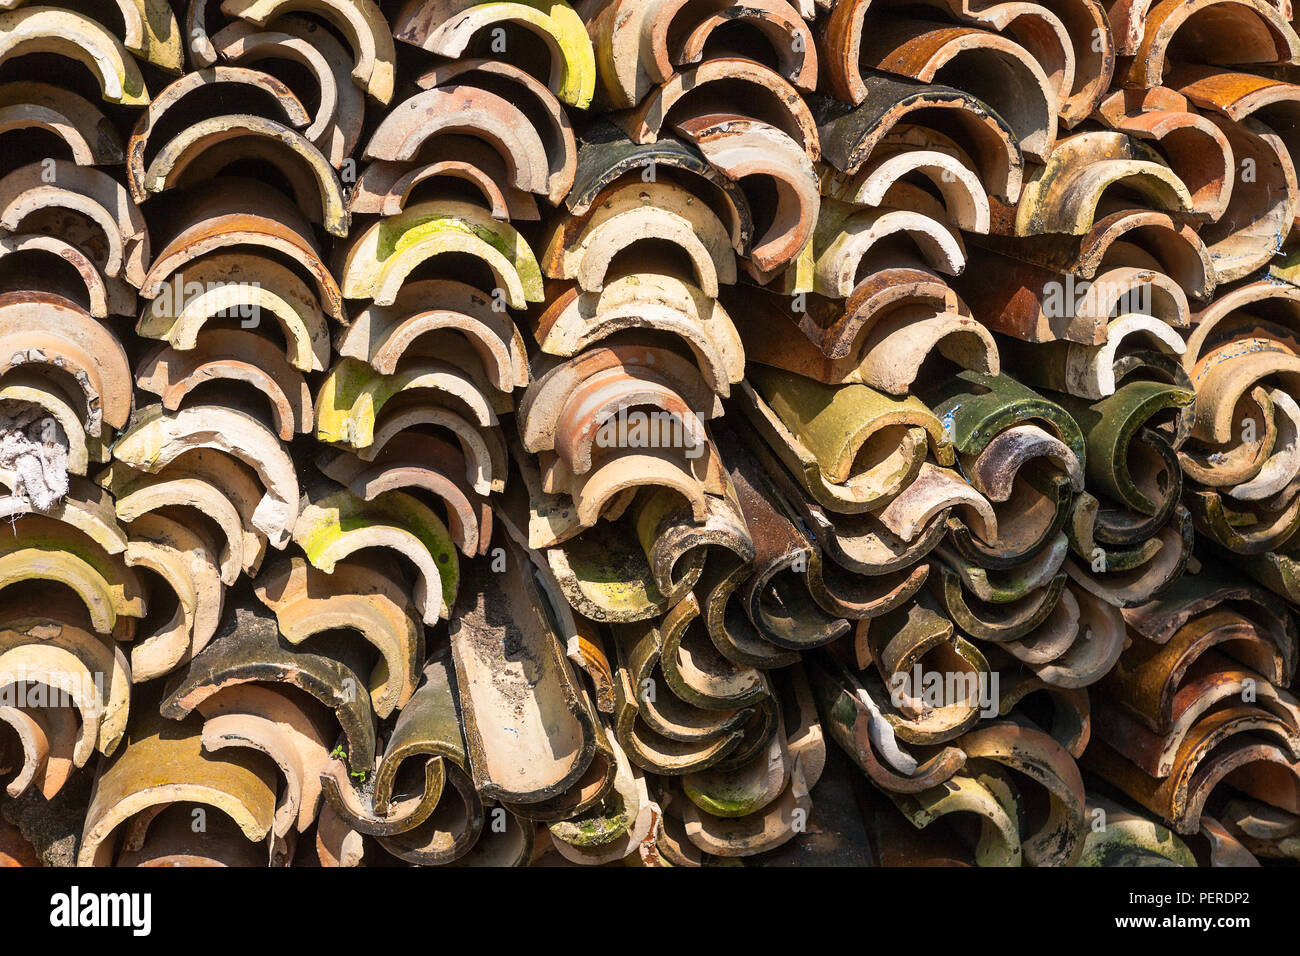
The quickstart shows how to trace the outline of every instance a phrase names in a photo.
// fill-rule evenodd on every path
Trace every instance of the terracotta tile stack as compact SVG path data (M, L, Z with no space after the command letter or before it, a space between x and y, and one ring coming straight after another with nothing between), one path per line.
M1050 0L984 5L955 0L584 0L118 0L0 1L0 516L0 864L163 865L926 865L1239 865L1300 857L1300 707L1293 696L1300 597L1300 197L1292 155L1300 118L1300 45L1289 2L1262 0Z

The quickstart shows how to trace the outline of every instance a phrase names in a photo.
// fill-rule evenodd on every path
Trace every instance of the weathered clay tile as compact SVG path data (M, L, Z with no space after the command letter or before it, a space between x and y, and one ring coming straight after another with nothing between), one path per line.
M149 103L149 93L139 66L122 41L100 22L76 11L46 6L31 6L0 13L0 61L35 52L50 52L73 60L94 75L102 97L107 103L138 107ZM170 29L172 44L171 57L158 49L155 54L159 63L178 71L181 66L177 27L173 19ZM148 39L136 37L137 49L143 52Z
M392 96L395 82L396 54L389 24L374 0L355 0L351 3L340 0L314 0L304 6L296 5L290 0L226 0L220 5L223 14L264 26L286 12L303 9L328 21L345 37L353 52L352 79L371 97L382 104L387 104Z

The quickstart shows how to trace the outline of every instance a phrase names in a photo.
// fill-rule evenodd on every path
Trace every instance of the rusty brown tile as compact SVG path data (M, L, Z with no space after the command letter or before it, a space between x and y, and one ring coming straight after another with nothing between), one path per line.
M234 65L281 61L297 64L309 72L314 83L319 104L310 124L303 128L303 134L318 147L337 170L358 144L365 115L363 92L351 79L352 63L348 52L327 29L306 18L293 16L277 16L274 31L246 21L234 21L211 37L188 30L192 53L202 41L210 44L214 55Z

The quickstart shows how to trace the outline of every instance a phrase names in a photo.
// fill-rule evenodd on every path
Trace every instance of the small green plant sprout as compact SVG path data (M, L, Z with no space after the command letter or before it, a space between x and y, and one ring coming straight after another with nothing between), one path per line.
M341 744L336 746L331 752L330 756L346 762L348 757L347 752ZM350 771L349 776L356 779L361 783L365 783L367 773L364 769L360 771Z

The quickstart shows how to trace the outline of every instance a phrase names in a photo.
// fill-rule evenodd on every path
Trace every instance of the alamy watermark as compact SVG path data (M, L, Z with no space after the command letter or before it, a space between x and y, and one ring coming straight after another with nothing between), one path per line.
M152 895L147 892L83 892L78 885L73 885L68 892L52 894L50 901L51 909L49 920L53 928L130 928L134 937L148 936L151 932Z
M79 702L92 701L95 707L106 698L103 674L52 674L46 671L29 672L19 668L6 671L5 677L8 682L0 687L0 706L18 708L44 708L77 707Z
M623 408L600 423L595 438L595 444L601 448L637 449L642 448L681 448L686 458L695 459L704 454L708 439L696 418L684 421L680 415L667 411Z
M1076 278L1074 274L1067 274L1062 281L1049 281L1044 284L1041 311L1046 318L1072 318L1082 315L1096 315L1098 307L1106 302L1107 313L1152 315L1152 285L1148 283L1097 281Z
M997 717L999 712L999 672L949 671L926 671L917 663L910 672L898 672L891 675L888 683L891 702L898 710L922 713L965 702L968 706L979 708L980 717Z
M160 287L159 293L152 301L149 307L155 317L161 319L177 316L186 307L200 297L213 293L218 293L225 288L238 289L242 287L261 288L257 281L241 282L217 281L202 282L194 280L186 281L182 273L177 273ZM260 303L255 300L251 301L246 293L234 298L229 304L207 313L207 317L238 319L242 328L256 328L260 322Z

